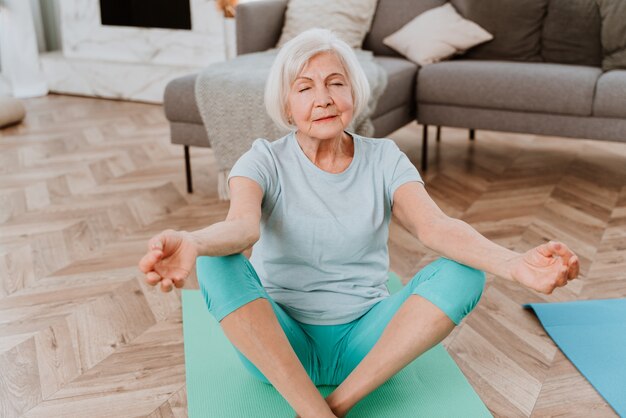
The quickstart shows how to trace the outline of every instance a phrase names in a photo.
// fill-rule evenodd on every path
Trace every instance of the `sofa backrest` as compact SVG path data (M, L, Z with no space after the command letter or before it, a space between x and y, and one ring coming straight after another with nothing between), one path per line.
M541 54L544 61L558 63L595 66L600 67L602 60L601 29L601 17L596 0L550 0L542 31L542 47Z
M602 48L600 42L601 21L596 0L451 0L452 4L462 16L478 24L494 35L494 39L471 49L454 59L479 59L546 62L600 66L602 58ZM377 8L370 30L363 43L363 48L373 51L376 55L393 56L401 56L397 52L383 44L382 40L425 11L445 4L447 0L378 0Z
M451 0L452 4L461 16L477 24L493 35L494 39L479 45L467 51L463 58L474 59L490 59L516 61L542 61L541 54L541 37L542 25L548 5L548 0Z

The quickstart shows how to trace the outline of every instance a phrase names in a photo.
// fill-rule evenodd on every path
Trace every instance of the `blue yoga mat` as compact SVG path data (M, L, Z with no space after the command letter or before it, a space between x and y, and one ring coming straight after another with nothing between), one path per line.
M537 303L523 304L524 308L534 310L546 331L566 356L616 412L621 416L626 416L626 298L612 299L549 303Z

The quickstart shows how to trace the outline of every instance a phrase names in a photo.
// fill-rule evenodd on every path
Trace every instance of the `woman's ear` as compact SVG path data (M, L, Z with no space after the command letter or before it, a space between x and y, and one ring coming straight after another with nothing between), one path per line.
M289 124L293 125L293 122L291 113L288 106L287 106L285 110L285 114L288 122Z

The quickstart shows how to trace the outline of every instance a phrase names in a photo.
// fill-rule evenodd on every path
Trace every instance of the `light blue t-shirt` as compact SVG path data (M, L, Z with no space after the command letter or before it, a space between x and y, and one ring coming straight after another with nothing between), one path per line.
M376 302L390 295L385 285L389 268L388 245L388 226L391 218L392 198L395 191L400 185L410 181L424 182L413 164L391 139L368 138L346 131L354 139L354 156L348 168L337 174L327 172L318 167L304 154L293 131L285 136L272 142L260 138L255 140L250 149L239 158L232 168L228 177L244 176L257 181L264 191L259 241L254 244L250 260L268 294L298 322L320 325L346 324L365 314Z

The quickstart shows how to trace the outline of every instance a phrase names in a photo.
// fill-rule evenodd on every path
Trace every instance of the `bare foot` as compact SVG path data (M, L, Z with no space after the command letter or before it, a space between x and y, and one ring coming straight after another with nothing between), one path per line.
M338 418L344 418L348 414L349 410L345 410L345 408L341 405L334 404L329 398L326 398L328 404L330 408L334 415Z
M337 418L343 418L347 415L348 411L344 411L339 405L332 405L329 398L325 398L333 414L332 417ZM298 414L293 418L301 418Z

